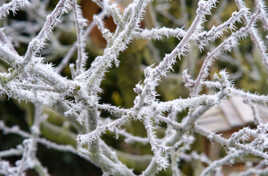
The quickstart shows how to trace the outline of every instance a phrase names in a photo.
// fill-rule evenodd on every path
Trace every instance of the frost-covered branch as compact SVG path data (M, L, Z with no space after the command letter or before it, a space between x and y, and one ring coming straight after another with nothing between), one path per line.
M30 2L27 0L12 0L11 2L3 4L4 5L0 6L0 19L1 19L7 16L10 12L11 10L15 15L16 11L17 11L30 5Z
M261 81L261 87L266 85L266 72L262 71L263 67L256 59L246 59L256 55L250 50L246 52L238 45L250 45L242 42L249 36L262 58L264 65L268 66L266 44L256 22L261 21L262 30L267 31L267 15L264 1L255 1L256 8L247 7L243 0L235 0L238 10L222 17L220 16L230 1L200 0L192 3L194 14L189 14L190 10L185 0L180 0L180 19L175 19L176 15L169 4L160 0L134 0L129 2L106 0L92 0L98 9L92 14L92 20L89 25L86 19L88 14L79 0L59 0L55 7L49 4L49 0L32 2L25 0L13 0L1 3L0 10L0 53L1 66L0 79L0 93L12 99L32 103L34 111L27 133L14 125L10 127L0 120L0 131L4 134L15 134L23 137L23 142L12 148L0 152L0 175L26 175L27 170L33 169L40 175L49 175L47 170L38 159L38 145L42 143L46 147L75 154L101 169L105 175L153 176L161 171L170 169L173 175L185 175L181 165L187 164L194 169L193 163L198 162L202 167L201 175L220 175L225 166L237 162L245 164L252 156L260 164L268 160L267 124L263 121L259 105L266 106L268 102L268 95L253 93L256 87L246 90L241 88L245 81L241 81L246 74L257 72L258 76L253 81ZM233 96L242 98L252 111L253 120L256 122L254 127L242 127L228 137L223 137L220 131L214 132L200 126L200 120L207 114L218 117L216 108ZM114 67L120 67L112 71L112 75L119 73L115 79L120 85L125 83L117 80L122 77L132 79L129 75L121 72L120 62L124 67L125 61L136 61L141 53L142 60L131 65L137 69L144 68L144 79L135 82L136 86L132 87L136 95L130 107L120 106L122 89L115 93L112 87L112 103L102 97L105 96L107 73ZM138 143L150 147L150 157L130 154L110 146L103 137L107 134L115 135L112 140L124 139L125 145L129 147ZM209 142L219 144L225 151L225 156L214 160L206 153L196 148L195 143L199 138L206 138ZM175 81L173 88L180 91L182 85L178 84L183 80L185 88L189 90L181 97L177 95L171 98L166 96L171 91L165 81ZM89 41L94 45L94 37L106 44L101 55L87 50ZM267 173L266 164L247 169L242 174L246 175ZM63 144L50 141L51 137L45 138L46 133L65 135L67 139ZM144 134L140 136L129 129L133 120L144 126ZM147 160L142 170L134 170L127 164L132 156L135 162ZM25 10L26 18L17 20L15 11ZM7 159L12 156L20 156L15 164L9 163ZM157 8L154 15L161 15L161 18L150 18L152 8ZM168 43L165 47L159 47L154 41ZM45 107L56 113L45 113ZM242 82L235 83L231 78L235 78ZM167 16L169 25L164 25L165 19ZM216 17L211 18L216 7ZM20 30L29 24L29 29ZM228 64L218 64L219 60ZM188 63L195 63L190 68ZM255 77L247 75L246 79ZM14 17L9 17L10 11ZM67 33L68 39L63 39ZM140 53L140 48L146 49ZM230 65L236 69L229 69ZM198 61L203 58L203 62Z

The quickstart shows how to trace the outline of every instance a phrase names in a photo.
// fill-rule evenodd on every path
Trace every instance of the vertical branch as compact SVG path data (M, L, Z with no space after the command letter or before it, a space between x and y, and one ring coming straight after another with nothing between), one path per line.
M78 75L82 73L85 69L85 65L87 60L87 55L85 51L86 43L84 35L84 31L83 29L86 25L87 27L87 21L83 18L81 10L76 0L73 0L74 14L74 15L76 30L78 54L76 62L76 75Z

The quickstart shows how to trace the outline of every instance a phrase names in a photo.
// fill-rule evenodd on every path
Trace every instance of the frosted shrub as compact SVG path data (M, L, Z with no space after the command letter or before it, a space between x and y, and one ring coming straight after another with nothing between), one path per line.
M6 134L17 134L24 138L23 142L15 148L11 148L0 152L0 174L12 176L19 175L26 175L26 170L33 169L40 175L49 175L49 171L42 164L36 155L37 145L41 144L57 150L66 151L78 155L101 169L104 175L110 175L133 176L138 174L118 159L119 154L100 137L109 131L118 136L123 136L126 143L133 143L150 144L152 155L150 162L140 175L145 176L157 175L161 170L171 169L173 175L185 175L180 168L180 160L192 161L197 160L203 163L204 169L199 173L203 176L208 175L222 175L222 166L238 162L251 163L250 158L255 158L258 164L246 168L240 175L267 174L268 149L268 127L259 116L257 105L268 103L268 96L254 94L235 87L233 81L238 76L234 73L223 70L215 74L213 78L209 76L214 63L220 58L237 65L241 72L245 71L241 63L237 63L237 58L230 58L229 53L234 51L239 55L237 51L240 42L250 38L258 54L257 59L262 59L263 69L268 69L267 41L264 35L268 29L268 20L264 0L255 0L254 8L250 7L242 0L233 0L237 10L232 12L228 19L221 21L220 16L224 7L231 1L217 0L199 0L195 11L194 18L190 22L187 12L186 1L180 0L181 9L184 15L181 19L177 19L168 13L169 1L134 0L123 10L119 8L116 1L98 0L93 0L102 10L90 23L83 17L81 8L76 0L59 0L53 10L47 8L49 0L12 0L1 2L0 11L1 28L0 33L0 58L3 64L8 65L8 70L0 73L0 86L1 94L15 100L30 102L34 105L34 118L30 132L26 132L15 126L11 127L0 121L0 130ZM161 40L172 37L177 38L179 42L170 53L166 53L162 59L153 58L155 63L144 68L144 78L133 89L136 95L132 108L124 108L100 102L101 84L109 70L120 65L119 55L136 39L155 40ZM205 112L225 99L234 95L242 97L247 103L251 105L256 123L256 128L245 127L227 138L202 128L196 122ZM46 107L63 113L67 122L79 125L82 129L76 135L76 146L59 144L42 137L39 126L47 120L47 115L43 113ZM178 98L168 101L161 101L158 96L157 88L161 82L171 75L175 74L183 79L185 87L190 91L188 98ZM225 156L217 160L211 160L204 154L194 151L193 144L197 134L224 147ZM88 56L87 49L88 35L96 24L107 43L102 55L97 56L91 64L87 67ZM150 29L140 27L148 5L154 13L161 13L171 21L178 24L176 28L162 27L157 27ZM203 62L199 72L195 73L192 68L184 67L184 71L180 73L170 73L177 62L182 60L197 61L192 57L191 52L197 45L202 55ZM124 125L132 120L140 121L146 129L146 137L135 136L124 129ZM63 46L60 42L60 32L68 28L76 30L76 42L70 47ZM112 16L113 20L116 25L116 30L112 33L105 25L102 19L106 16ZM17 21L8 17L10 14L14 15L19 11L24 11L27 16L27 21ZM54 57L58 52L65 55L57 65L52 65L50 59ZM27 44L27 51L20 55L17 46L21 44ZM71 72L71 78L64 77L61 73L66 66ZM11 156L20 156L14 165L5 159ZM214 26L206 25L213 18L218 18L219 25ZM177 115L182 112L187 112L180 122ZM164 129L164 134L160 137L156 133L160 128ZM103 112L108 112L112 118L102 117ZM77 55L75 62L70 60L76 51ZM181 24L186 24L185 28L180 28Z

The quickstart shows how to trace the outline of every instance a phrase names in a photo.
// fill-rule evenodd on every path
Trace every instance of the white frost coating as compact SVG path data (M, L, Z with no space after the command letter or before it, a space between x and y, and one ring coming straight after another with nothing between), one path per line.
M36 155L37 145L41 144L54 149L70 152L79 156L102 169L104 175L135 176L136 174L119 160L120 153L116 151L102 140L101 136L109 131L123 137L126 143L136 143L147 144L151 146L152 155L146 169L139 175L144 176L155 176L159 171L170 168L174 175L182 175L183 171L179 167L182 161L190 162L199 161L205 164L201 175L222 175L222 166L240 161L247 162L249 156L255 156L259 164L253 167L248 167L241 175L263 174L268 173L267 167L268 153L268 125L262 121L256 104L268 104L268 95L259 95L236 88L230 78L234 75L224 70L216 74L213 79L209 78L214 62L224 54L226 61L239 67L244 61L237 51L239 43L249 36L258 50L264 63L268 69L268 61L266 45L255 25L259 19L264 30L268 30L267 15L264 0L255 0L256 7L253 11L248 9L242 0L234 0L239 10L233 12L227 20L221 21L220 17L216 17L218 24L207 25L207 17L212 15L212 8L227 6L228 1L206 0L198 0L197 7L193 20L188 28L155 27L150 29L141 29L141 23L152 0L134 0L122 11L115 2L104 0L93 0L102 8L102 12L94 17L92 23L88 24L82 15L81 8L76 0L59 0L54 9L49 12L45 1L31 2L24 0L12 0L7 3L3 3L0 7L0 19L9 20L8 14L24 9L29 18L29 23L12 22L0 29L0 60L9 66L9 70L0 74L0 93L17 100L32 102L35 107L35 113L30 134L21 130L17 126L8 127L0 120L0 130L7 134L16 134L25 138L23 143L12 149L0 151L0 174L13 176L26 175L26 170L35 169L38 174L43 176L49 175L49 171L41 164ZM154 64L144 69L144 80L139 82L134 89L137 95L131 108L123 108L108 104L100 103L101 84L105 78L105 74L113 65L120 66L119 55L128 48L129 44L135 39L162 40L166 38L176 38L178 42L177 46ZM244 128L232 134L230 138L225 138L218 134L200 128L196 122L205 112L215 105L220 104L222 100L234 95L242 97L251 107L256 123L256 128ZM170 73L177 62L178 58L182 60L193 60L191 51L196 46L203 52L204 60L198 73L193 73L185 69L182 74L175 75L176 79L180 76L191 94L186 98L178 98L168 101L159 101L157 89L163 78L171 78ZM47 124L46 118L42 113L45 105L57 109L62 109L64 114L68 119L64 125L68 127L69 123L79 124L78 134L70 133L70 138L78 143L76 147L56 144L41 137L40 124ZM225 149L226 155L220 159L212 161L204 154L192 150L196 134L200 135L213 142L220 144ZM88 61L87 44L87 36L96 24L107 43L102 55L96 57L88 69L86 66ZM158 6L158 12L163 7L163 15L176 24L189 21L185 0L181 0L183 15L183 20L176 20L166 9L170 8L169 2L155 2ZM141 121L146 129L146 137L135 136L124 129L124 125L132 119ZM75 31L77 41L68 49L60 43L60 32L69 29ZM58 52L66 55L60 64L56 67L49 62L50 55L42 54L51 51L51 56L56 56ZM14 44L14 40L29 44L24 56L19 55ZM111 15L116 25L116 32L111 32L106 26L103 19L107 15ZM68 79L59 74L66 66L70 67L72 79ZM22 156L13 166L5 158L15 155ZM21 34L21 29L28 25L32 25L30 30L23 31L32 33L28 38ZM77 59L74 64L68 63L77 49ZM101 115L104 110L115 118L105 118ZM186 113L182 120L178 122L177 113ZM157 136L157 131L160 127L164 132L162 137ZM234 51L234 55L227 57L226 53ZM200 94L205 86L207 93ZM36 17L36 25L30 22ZM216 9L218 14L224 9ZM242 73L248 69L240 68ZM167 127L162 128L164 122ZM238 59L232 62L233 57Z
M27 6L30 6L30 2L27 0L12 0L11 2L4 4L0 7L0 19L1 19L7 16L10 12L11 10L13 14L17 13L15 12L23 8L27 8Z

